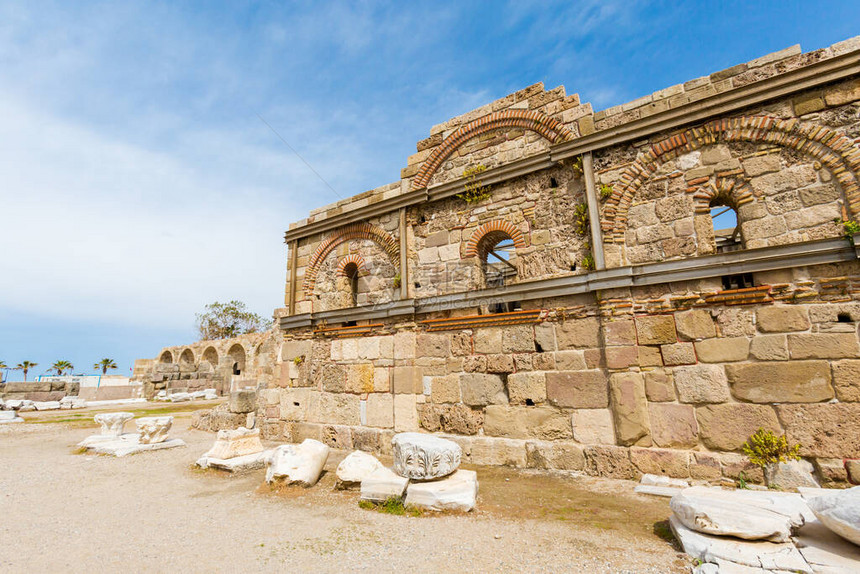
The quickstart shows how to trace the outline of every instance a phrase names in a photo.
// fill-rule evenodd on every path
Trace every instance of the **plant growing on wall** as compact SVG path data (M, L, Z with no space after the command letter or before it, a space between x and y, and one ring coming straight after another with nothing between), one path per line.
M575 178L580 178L584 173L582 156L578 156L573 162L571 166L572 171Z
M464 186L464 191L455 196L469 203L479 202L490 197L491 193L490 186L483 185L478 176L486 170L486 166L478 164L477 166L468 168L464 171L463 175L466 179Z
M605 201L612 195L613 191L613 187L608 184L601 184L599 188L599 197L601 201Z
M860 223L854 220L846 220L834 219L835 222L842 225L843 229L843 233L846 238L853 244L853 236L858 233L860 233Z
M581 263L582 268L588 271L595 270L595 262L593 254L591 252L587 252L582 258Z
M785 435L777 436L771 431L760 428L743 444L742 449L752 463L762 467L772 464L794 460L800 460L799 452L801 444L789 446Z
M585 203L580 203L575 206L574 213L574 224L576 233L582 236L587 236L589 232L589 217L588 208Z
M402 281L400 272L398 273L394 276L393 281L393 286L395 289L399 289L401 285Z

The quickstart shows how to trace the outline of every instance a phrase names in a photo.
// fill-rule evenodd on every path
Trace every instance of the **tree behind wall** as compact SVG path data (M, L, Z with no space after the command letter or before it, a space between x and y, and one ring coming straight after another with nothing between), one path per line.
M227 303L216 302L206 305L204 313L196 314L196 325L201 340L232 338L239 335L267 330L271 326L271 322L252 312L248 311L244 303L235 299Z

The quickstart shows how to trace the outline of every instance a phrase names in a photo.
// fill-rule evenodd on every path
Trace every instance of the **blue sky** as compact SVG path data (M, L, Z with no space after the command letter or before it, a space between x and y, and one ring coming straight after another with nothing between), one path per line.
M860 34L860 13L855 2L643 2L623 1L577 2L401 3L133 2L43 2L32 0L0 4L0 325L0 359L11 365L25 359L38 362L37 375L58 359L71 360L81 372L103 357L114 358L126 374L135 357L154 357L160 347L194 341L193 315L214 300L240 299L265 316L282 304L286 261L282 231L313 208L395 180L417 141L427 136L431 126L540 80L549 88L562 84L600 109L799 43L806 52ZM329 190L257 117L270 123L332 186Z

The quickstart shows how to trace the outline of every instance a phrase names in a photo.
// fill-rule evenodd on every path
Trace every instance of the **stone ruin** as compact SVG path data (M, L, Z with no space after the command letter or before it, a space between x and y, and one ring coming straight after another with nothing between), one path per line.
M78 443L78 447L90 452L121 457L146 451L167 449L187 446L182 439L175 438L171 439L167 437L173 422L173 416L143 417L135 419L133 413L127 412L114 412L112 413L99 413L94 416L94 421L102 426L99 434L90 436ZM124 426L134 419L138 429L136 433L124 433Z
M741 445L758 427L788 435L823 486L860 482L860 397L860 253L844 222L860 220L860 38L804 54L796 46L599 111L563 89L533 85L431 128L394 182L314 211L289 227L284 308L276 310L277 327L268 333L167 348L140 374L152 395L165 388L189 391L195 384L246 395L194 420L197 427L215 430L250 426L264 438L300 443L310 438L331 448L388 453L394 433L424 431L458 443L466 463L580 471L593 475L632 479L647 474L715 482L744 475L757 483L765 477L740 452ZM734 217L725 230L719 223L724 216Z

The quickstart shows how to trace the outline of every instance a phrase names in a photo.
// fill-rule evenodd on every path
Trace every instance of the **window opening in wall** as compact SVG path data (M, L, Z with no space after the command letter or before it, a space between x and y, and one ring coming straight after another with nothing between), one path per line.
M846 313L839 313L837 316L837 322L843 323L847 323L852 321L851 320L850 314Z
M558 187L558 184L556 179L551 177L550 180L550 187L553 188L553 189Z
M353 262L350 262L344 267L343 272L348 281L348 285L350 297L350 303L353 307L357 305L359 272L357 264Z
M492 314L520 311L522 310L521 304L518 302L500 302L489 305L489 313Z
M485 249L481 250L484 254L483 261L483 268L487 288L495 288L504 286L510 280L515 277L517 273L517 268L509 261L515 250L514 241L504 233L500 236L494 237L485 237L484 241L487 241Z
M744 273L746 274L728 275L722 277L723 290L725 290L749 288L754 286L753 277L751 273Z
M716 248L717 253L736 251L742 249L742 244L736 209L721 197L718 197L711 201L710 212L714 233Z
M345 321L342 326L345 327L353 327L357 326L357 321Z
M234 362L232 368L232 374L235 375L239 375L241 374L241 370L238 362Z

